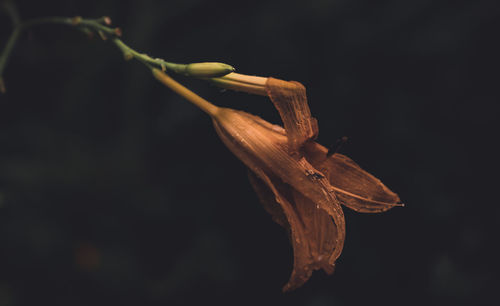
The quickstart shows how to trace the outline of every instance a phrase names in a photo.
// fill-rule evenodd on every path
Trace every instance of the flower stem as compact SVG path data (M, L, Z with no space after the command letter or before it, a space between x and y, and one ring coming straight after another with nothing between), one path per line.
M121 34L121 29L108 27L111 22L110 17L104 17L96 19L85 19L79 16L71 18L67 17L45 17L32 19L22 22L19 17L15 8L10 2L5 2L4 7L11 17L14 29L4 49L0 54L0 92L5 93L5 88L2 76L10 55L22 31L34 26L46 24L61 24L75 27L89 34L96 32L105 40L109 38L122 52L126 61L135 58L150 68L155 67L161 68L162 71L168 70L177 73L192 77L201 77L203 78L220 77L232 72L235 70L232 66L221 63L199 63L183 64L168 62L160 58L153 58L144 53L140 53L125 44L122 40L118 38Z
M231 73L224 76L215 78L211 78L210 81L217 86L231 90L247 92L247 93L265 96L267 96L266 87L267 78L263 77L246 75L235 73Z
M3 51L0 55L0 93L5 93L6 90L3 78L3 71L4 71L9 58L20 35L22 30L20 18L18 13L14 5L9 1L5 1L2 5L3 9L6 11L10 18L13 26L12 32L7 42Z
M65 17L44 17L30 20L23 23L22 25L24 29L37 25L48 24L61 24L86 28L101 33L101 37L106 38L110 36L112 41L123 53L126 60L135 58L144 63L148 63L162 68L163 69L168 69L174 72L181 72L186 65L184 64L171 63L159 58L154 59L144 53L140 53L125 44L118 36L121 36L121 30L118 28L111 28L101 24L105 18L97 19L84 19L80 17L75 17L71 18Z
M2 53L0 56L0 92L5 94L6 90L3 78L3 72L6 66L6 64L19 37L21 33L21 29L20 27L16 27L12 32Z
M161 68L162 70L167 69L174 72L179 73L183 73L185 70L186 64L179 64L166 61L160 58L154 59L144 53L140 53L126 45L121 39L115 37L112 40L115 45L122 51L126 60L131 60L129 59L135 58L141 61L141 62L150 64Z
M211 116L215 116L219 108L196 94L164 73L164 72L156 68L152 68L152 72L155 78L175 92L183 97L192 103L197 106L206 113Z

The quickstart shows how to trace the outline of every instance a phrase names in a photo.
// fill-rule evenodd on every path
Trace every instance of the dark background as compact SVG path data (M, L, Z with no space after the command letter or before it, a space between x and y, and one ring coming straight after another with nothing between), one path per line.
M66 26L40 26L23 34L4 74L8 93L0 97L0 305L424 305L475 305L496 304L499 281L494 265L497 260L499 205L495 195L499 179L495 171L498 109L500 11L497 1L390 0L236 1L179 0L175 1L16 1L23 19L51 15L96 17L108 14L124 31L123 40L140 51L175 62L220 61L232 64L242 73L300 81L307 87L311 110L320 123L319 142L328 146L345 134L350 140L341 150L399 194L407 206L376 215L360 214L345 209L348 238L332 277L317 271L305 286L287 295L280 292L292 269L292 250L285 233L262 208L247 179L245 166L222 145L205 114L154 80L148 70L138 62L124 62L119 51L110 43L88 38ZM280 118L266 98L221 90L202 81L175 76L178 80L216 104L244 110L278 123ZM0 17L0 43L3 47L12 27L4 13Z

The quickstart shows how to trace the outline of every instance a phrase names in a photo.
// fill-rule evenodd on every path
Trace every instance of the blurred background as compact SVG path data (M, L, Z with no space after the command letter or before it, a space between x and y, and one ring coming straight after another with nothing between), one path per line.
M91 40L68 26L43 25L23 33L4 74L8 94L0 96L0 305L223 305L487 305L500 284L496 270L499 210L496 192L498 177L495 172L499 92L498 88L500 11L498 1L368 0L250 1L209 0L143 1L17 0L16 4L23 19L50 15L96 17L107 15L123 30L123 41L139 51L174 62L221 61L235 66L240 73L300 81L307 87L310 107L320 126L319 142L328 146L344 135L350 139L341 150L399 194L406 206L379 215L361 214L345 209L347 228L345 247L332 277L317 271L303 287L286 295L280 291L292 271L293 253L286 234L262 208L247 179L245 167L219 140L208 116L154 80L142 63L125 61L114 45L97 37ZM178 80L215 104L245 110L279 124L279 117L267 98L228 91L224 92L203 81L174 76ZM2 49L12 29L8 16L0 12L0 45Z

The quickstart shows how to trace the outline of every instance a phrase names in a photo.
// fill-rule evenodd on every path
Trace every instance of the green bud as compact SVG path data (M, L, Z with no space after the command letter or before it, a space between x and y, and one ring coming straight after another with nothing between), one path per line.
M235 68L229 65L223 63L215 62L203 62L201 63L193 63L186 65L184 72L185 75L193 77L208 78L216 77L220 77L228 74L235 71Z

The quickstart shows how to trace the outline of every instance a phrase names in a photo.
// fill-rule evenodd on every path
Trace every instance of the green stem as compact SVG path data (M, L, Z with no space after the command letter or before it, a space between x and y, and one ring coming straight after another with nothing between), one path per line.
M6 90L3 78L3 73L9 58L20 35L22 30L20 17L14 5L9 1L5 1L2 6L9 16L13 25L13 30L7 42L3 51L0 55L0 93L5 93Z
M115 45L123 52L125 60L129 60L135 58L141 61L141 62L150 64L159 67L163 70L167 69L174 72L181 74L186 74L188 64L180 64L176 63L168 62L160 58L152 58L144 53L140 53L126 45L121 39L115 37L112 40Z
M181 64L168 62L160 58L153 58L144 53L140 53L126 45L122 40L118 38L121 34L120 28L112 28L102 24L110 24L111 20L107 17L103 17L98 19L84 19L78 16L73 18L63 17L49 17L37 18L21 22L14 7L6 4L5 6L10 15L14 25L14 29L3 51L0 55L0 92L5 92L2 74L8 61L8 59L22 31L34 26L46 24L62 24L72 26L86 32L97 32L104 39L110 38L113 43L121 50L127 60L135 58L150 68L155 67L192 77L200 77L204 78L219 77L223 76L234 71L234 68L226 64L218 63L203 63Z
M6 64L19 37L21 32L21 28L20 27L16 27L12 32L2 53L0 56L0 92L5 93L6 90L5 87L3 79L3 72L6 66Z
M131 48L120 39L116 37L111 40L122 52L126 61L135 58L147 65L159 67L163 71L168 70L180 74L193 77L206 78L210 79L211 78L221 77L233 72L235 69L229 65L221 63L199 63L183 64L168 62L160 58L152 58L144 53L140 53Z
M28 27L44 24L59 24L74 25L72 22L72 18L62 17L44 17L40 18L37 18L26 21L22 23L23 27L26 28L30 28Z
M141 62L156 66L163 70L167 69L173 72L190 76L188 68L189 64L183 64L168 62L160 58L152 58L144 53L140 53L125 44L118 36L121 36L121 30L118 28L109 28L101 23L106 21L105 17L98 19L83 19L80 17L69 18L65 17L45 17L30 20L23 23L22 26L25 29L35 25L48 24L63 24L92 30L110 36L115 45L123 52L125 59L130 59L135 58L141 61ZM227 72L222 72L220 76L222 76L235 70L230 66L228 64Z
M4 2L0 4L0 6L2 6L5 11L9 16L14 27L18 26L21 22L21 20L17 10L14 4L9 0L5 0Z
M37 18L26 21L22 23L23 28L26 29L33 26L47 24L61 24L83 28L91 29L98 32L108 35L112 37L120 35L120 28L111 28L104 25L102 23L104 19L84 19L78 16L73 18L65 17L47 17Z

